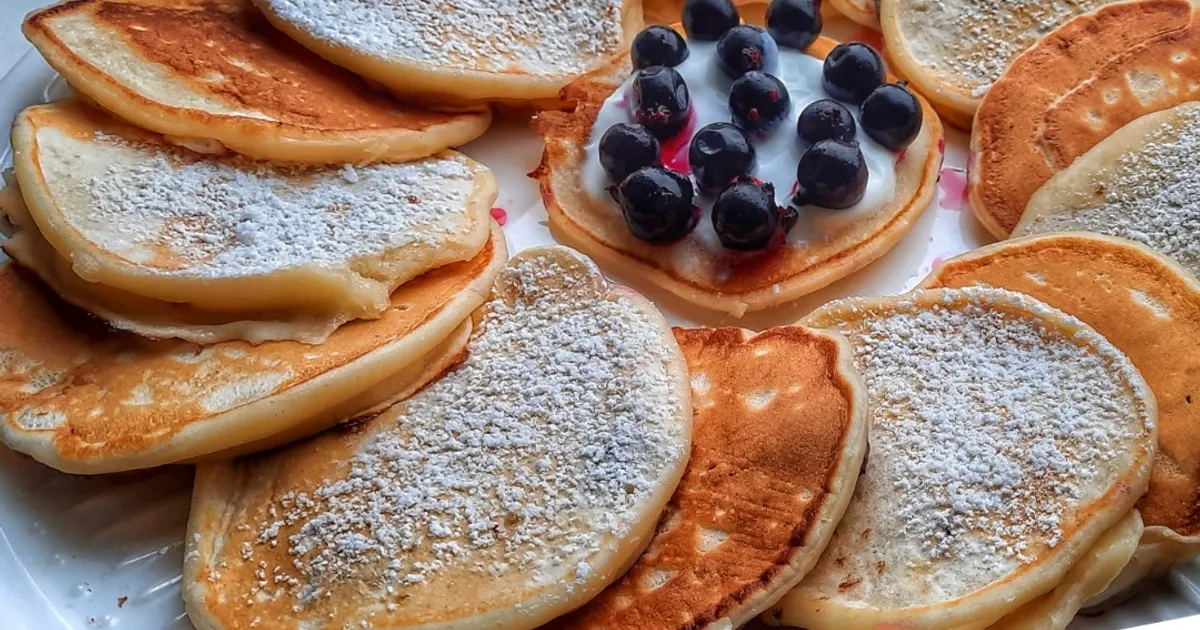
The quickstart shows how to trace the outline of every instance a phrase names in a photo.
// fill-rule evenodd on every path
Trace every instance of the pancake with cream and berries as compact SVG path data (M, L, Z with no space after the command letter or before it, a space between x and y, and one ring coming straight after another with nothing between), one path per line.
M726 0L690 0L685 6L682 26L689 39L666 27L652 26L637 35L624 69L587 77L568 87L569 96L581 103L573 113L542 112L534 124L547 143L542 163L536 171L552 225L560 235L613 270L644 278L695 304L738 316L792 301L862 268L885 253L903 236L931 201L942 156L942 127L928 104L900 84L889 83L879 53L864 43L839 44L820 36L819 10L813 0L776 0L768 7L765 29L739 23L737 9Z

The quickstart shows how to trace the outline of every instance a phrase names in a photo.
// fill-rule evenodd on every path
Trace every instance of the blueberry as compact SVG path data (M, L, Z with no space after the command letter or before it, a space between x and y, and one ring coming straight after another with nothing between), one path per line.
M800 139L809 143L814 143L829 139L839 140L845 142L854 141L857 127L853 116L849 109L836 101L829 99L822 99L813 102L806 106L799 116L797 128Z
M693 173L702 193L712 195L717 194L736 178L749 173L755 165L756 152L745 132L734 124L718 122L706 126L699 130L691 141L688 157Z
M851 42L837 45L825 59L823 67L823 85L826 92L834 98L857 105L862 103L869 94L885 81L886 76L882 59L878 52L869 45L859 42Z
M688 57L689 51L685 41L675 30L665 26L658 25L648 27L639 33L633 41L631 48L631 57L634 69L641 69L657 65L672 67L676 66Z
M775 201L775 193L773 184L759 182L750 178L742 178L725 189L717 198L712 210L713 226L722 245L729 249L743 251L762 249L769 245L780 227L781 211Z
M778 54L775 43L765 31L757 27L748 25L739 25L727 31L717 43L717 53L718 65L728 77L735 79L750 71L761 70L773 68Z
M799 50L803 50L809 47L821 33L823 25L820 10L819 0L772 0L767 10L766 16L767 30L779 45Z
M786 87L778 78L763 72L751 71L734 81L730 91L729 104L733 120L736 124L750 132L766 132L783 120L789 110L790 96Z
M923 122L923 112L917 97L904 86L899 84L884 84L875 89L863 102L861 113L862 126L867 135L883 146L893 151L898 151L909 145L917 137Z
M635 107L634 115L637 122L645 126L659 139L666 139L678 133L686 126L690 108L690 96L688 88L682 76L672 68L661 66L653 66L638 71L633 82L633 91Z
M800 160L797 170L798 188L792 202L799 206L810 204L831 209L847 208L859 202L864 196L868 180L868 171L863 154L857 143L847 143L834 140L825 140L815 144L807 150Z
M737 9L731 0L688 0L683 7L682 20L685 31L690 39L701 41L706 40L710 41L717 40L727 31L740 23L740 19Z
M612 181L620 183L630 174L643 167L657 164L660 154L660 145L657 139L642 125L623 123L617 123L604 132L599 143L599 157L601 165Z
M691 232L699 222L700 210L693 202L694 192L691 182L686 176L659 166L647 166L631 174L620 184L617 197L628 228L636 238L655 243L667 243L679 240Z

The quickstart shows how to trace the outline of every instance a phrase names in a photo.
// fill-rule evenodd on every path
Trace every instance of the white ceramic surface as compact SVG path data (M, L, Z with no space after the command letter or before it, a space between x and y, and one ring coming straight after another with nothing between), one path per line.
M86 478L58 474L0 446L0 630L76 630L115 628L133 630L190 629L179 595L182 542L190 497L191 469L183 466L136 473ZM653 298L675 324L734 324L754 328L790 323L819 304L835 297L893 293L909 289L940 260L985 243L989 237L957 200L962 191L966 136L952 130L948 136L945 172L938 199L908 236L890 253L863 271L796 303L739 320L693 310L667 294L627 278L621 278ZM463 151L494 168L501 186L497 204L508 212L505 230L512 251L553 242L535 183L524 175L536 166L542 145L522 120L502 120L484 137ZM1076 619L1070 630L1118 630L1164 620L1179 619L1153 630L1200 629L1200 617L1181 619L1200 612L1200 563L1193 563L1150 585L1143 595L1099 617ZM0 121L10 121L21 108L65 93L61 82L40 57L30 51L0 82ZM10 162L7 137L0 152L0 165Z

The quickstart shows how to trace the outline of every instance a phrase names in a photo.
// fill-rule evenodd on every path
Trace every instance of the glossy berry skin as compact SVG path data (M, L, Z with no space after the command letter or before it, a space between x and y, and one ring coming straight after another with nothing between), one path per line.
M718 64L725 75L732 79L736 79L750 71L760 71L772 69L777 62L778 52L775 42L765 31L757 27L748 25L739 25L727 31L718 41L716 50Z
M806 106L799 116L797 128L799 137L802 141L812 144L825 140L831 139L849 142L854 140L857 127L852 113L843 105L831 99L822 99L813 102Z
M892 151L898 151L908 146L916 137L920 131L923 121L923 112L917 97L903 85L895 84L884 84L875 89L863 103L861 113L862 126L867 135L880 144Z
M823 26L820 10L819 0L773 0L768 7L766 15L767 30L778 45L799 50L806 50L821 33Z
M780 210L775 201L775 192L772 184L759 182L750 178L744 178L727 187L717 198L712 210L712 223L719 239L725 248L740 251L751 251L765 248L771 243L780 225Z
M643 125L623 123L617 123L604 132L599 143L599 157L602 168L613 182L620 183L633 172L643 167L657 164L660 156L661 148L657 139Z
M734 123L751 133L765 133L784 119L790 108L790 96L786 87L778 78L763 72L751 71L734 81L730 89L729 105Z
M864 197L869 175L864 156L857 143L847 143L834 140L825 140L815 144L805 152L798 165L797 173L798 187L792 203L801 206L809 204L831 209L847 208L859 202Z
M823 67L823 86L826 92L835 99L856 105L861 104L869 94L885 81L886 75L882 58L874 48L861 42L842 43L834 48L825 59Z
M648 166L634 172L621 183L618 189L617 198L627 225L631 232L636 238L653 243L667 243L677 241L691 232L699 222L700 210L693 202L694 192L691 182L686 176L659 166Z
M742 129L730 123L714 123L701 128L692 139L689 149L689 161L694 176L702 193L709 195L716 195L729 185L731 181L750 172L755 164L756 152L749 138Z
M635 120L646 127L660 140L669 138L680 132L686 126L691 106L690 92L682 76L675 69L662 66L654 66L637 71L633 82L634 110Z
M635 69L641 69L656 65L670 67L676 66L684 61L689 55L689 50L685 41L677 32L666 26L657 25L648 27L639 33L633 41L631 48L631 60Z
M736 8L731 0L688 0L683 8L682 17L682 23L689 39L700 41L714 41L718 39L727 31L740 23L740 17Z

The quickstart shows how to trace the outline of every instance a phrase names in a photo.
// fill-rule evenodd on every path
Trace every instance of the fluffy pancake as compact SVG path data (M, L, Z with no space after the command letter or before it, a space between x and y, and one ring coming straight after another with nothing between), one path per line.
M1102 141L1052 178L1035 193L1013 235L1018 236L1075 230L1099 233L1134 240L1170 257L1193 274L1200 274L1200 167L1200 103L1192 102L1138 118Z
M1157 401L1159 445L1147 494L1137 504L1146 527L1142 546L1130 570L1143 576L1200 554L1200 408L1192 402L1200 400L1200 355L1186 350L1200 346L1200 283L1177 264L1134 243L1092 234L1054 234L1021 238L977 250L945 262L922 283L928 287L994 286L1025 293L1084 321L1126 354L1143 376ZM1123 575L1121 582L1132 583L1131 575Z
M321 56L407 96L447 105L490 101L560 105L559 92L570 81L602 66L625 49L643 25L641 0L500 0L493 2L462 3L451 0L253 0L275 26Z
M1142 0L1109 5L1066 23L1019 56L989 90L980 106L972 132L968 190L970 205L982 223L998 238L1006 238L1019 222L1031 197L1043 184L1105 138L1141 116L1172 107L1200 96L1200 84L1193 79L1200 74L1200 26L1188 0Z
M667 324L649 302L631 291L608 284L593 263L567 248L555 247L524 250L502 270L488 302L480 309L465 361L412 397L362 424L333 431L289 448L198 468L184 571L184 595L190 617L199 629L344 627L405 628L485 627L491 629L530 628L583 604L622 573L644 547L687 462L693 425L686 364Z
M35 228L83 281L159 302L180 303L226 321L250 320L257 311L295 311L338 324L351 319L377 317L388 305L388 297L396 286L432 268L472 258L488 239L488 212L497 190L491 170L451 151L416 162L350 167L302 167L252 162L240 157L206 158L164 144L160 136L138 130L72 101L28 108L19 116L13 132L14 169ZM208 343L214 339L198 334L183 336Z
M771 613L781 622L814 630L872 628L884 623L928 629L949 628L960 630L984 628L1057 586L1098 539L1127 515L1146 488L1156 444L1154 397L1133 365L1116 348L1082 322L1029 297L996 288L930 289L896 297L845 299L820 308L802 322L843 332L855 349L855 364L868 386L870 454L849 507L820 563Z
M402 104L369 88L362 79L315 55L270 26L248 0L69 0L31 13L24 22L25 35L76 90L109 111L141 127L166 135L168 140L205 152L221 152L225 147L254 158L322 164L360 163L373 160L400 161L425 157L476 138L486 130L491 119L488 111L456 114L436 113Z
M612 72L584 78L568 87L566 93L579 103L574 112L541 112L534 125L546 142L542 162L532 175L538 179L552 226L561 236L605 265L630 277L644 279L700 306L739 315L792 301L864 267L887 252L903 236L932 201L941 162L942 127L934 111L922 100L925 124L914 142L900 155L896 168L893 200L849 221L831 221L822 237L811 241L792 239L782 249L754 262L733 265L728 251L715 254L694 233L676 244L656 245L634 238L613 200L594 197L584 186L581 171L588 145L600 139L592 137L594 124L604 103L620 85L627 72ZM821 60L837 43L822 36L805 52Z
M624 576L581 609L545 627L566 629L637 628L642 630L740 627L771 605L816 563L851 497L866 447L866 391L850 363L852 352L840 336L794 326L774 328L755 335L742 329L674 329L691 373L694 428L692 454L686 470L647 550Z
M154 341L109 329L49 297L37 282L10 263L0 268L0 310L6 325L0 329L0 435L7 445L57 469L75 473L98 473L142 468L198 458L251 444L263 446L312 433L365 409L393 399L400 385L412 382L422 356L433 365L454 354L455 342L443 344L485 297L507 254L499 230L488 246L473 260L443 267L404 285L392 295L393 305L380 319L352 323L337 330L320 347L281 341L254 346L240 341L204 347L178 341Z
M898 73L902 74L924 95L931 100L941 115L954 125L965 129L969 128L984 95L1017 57L1049 31L1073 18L1114 0L1072 0L1068 2L1049 2L1042 0L880 0L880 20L890 60ZM1035 81L1054 80L1038 76Z

